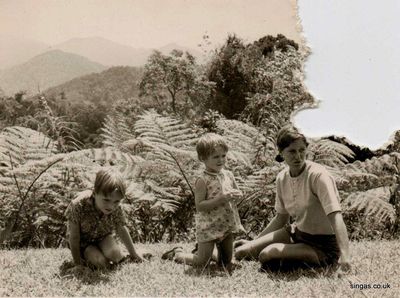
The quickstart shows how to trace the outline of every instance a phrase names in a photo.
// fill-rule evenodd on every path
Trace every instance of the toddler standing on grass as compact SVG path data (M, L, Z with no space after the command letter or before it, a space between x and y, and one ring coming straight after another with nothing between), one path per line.
M138 261L142 261L142 257L136 251L126 225L126 220L120 204L125 195L125 185L121 174L111 169L104 169L97 172L93 191L85 191L80 193L76 199L72 200L66 211L66 217L68 221L68 227L69 245L75 265L82 265L86 263L91 267L99 269L104 269L126 260ZM124 257L113 235L116 232L128 250L130 256Z
M181 248L177 247L163 255L162 259L173 259L178 263L184 263L198 267L203 268L208 265L212 258L215 245L217 245L219 252L219 261L229 272L232 268L233 248L234 233L245 230L241 224L235 200L242 198L242 193L237 186L233 174L229 171L224 169L228 147L223 137L212 133L208 133L201 137L198 142L196 148L198 154L199 160L204 163L205 169L202 175L197 179L195 187L196 223L196 236L198 244L198 249L196 254L183 253Z

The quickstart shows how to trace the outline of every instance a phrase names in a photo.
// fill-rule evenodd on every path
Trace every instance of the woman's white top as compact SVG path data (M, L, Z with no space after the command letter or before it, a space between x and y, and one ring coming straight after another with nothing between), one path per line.
M280 172L277 177L277 191L276 195L275 208L278 213L284 214L288 214L293 218L298 229L309 234L334 234L333 230L327 215L333 212L341 211L339 194L334 180L324 166L310 161L306 161L306 165L304 170L298 177L290 177L289 167Z

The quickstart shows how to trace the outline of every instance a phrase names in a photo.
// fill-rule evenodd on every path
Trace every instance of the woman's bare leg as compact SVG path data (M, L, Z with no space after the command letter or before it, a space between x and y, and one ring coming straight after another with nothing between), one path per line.
M320 264L317 252L310 246L306 244L302 243L290 244L279 243L275 243L268 246L261 251L259 255L259 260L262 264L273 263L278 260L281 265L281 261L295 261L292 263L303 264L301 265L308 264L309 266L320 265ZM279 267L274 269L279 269L280 265Z
M292 241L289 234L284 227L278 230L267 234L261 237L254 240L248 242L238 247L235 252L235 257L237 260L248 259L257 259L261 251L269 245L276 243L286 243L288 244Z

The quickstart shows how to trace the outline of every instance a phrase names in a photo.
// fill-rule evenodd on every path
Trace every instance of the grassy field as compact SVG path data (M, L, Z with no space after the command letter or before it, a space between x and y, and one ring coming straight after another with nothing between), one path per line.
M201 296L308 297L400 297L400 240L396 241L368 242L356 242L351 244L353 268L351 273L341 278L326 272L304 271L300 270L292 273L263 273L258 271L260 265L256 262L242 262L243 267L233 272L231 276L222 271L200 275L188 266L176 264L170 261L163 261L160 257L162 252L174 246L169 244L138 244L139 249L149 250L155 255L152 261L139 264L126 264L112 271L106 272L88 272L72 275L64 275L61 264L72 258L68 249L15 250L0 250L0 296ZM193 244L182 244L188 250L193 249ZM360 290L360 286L368 288Z

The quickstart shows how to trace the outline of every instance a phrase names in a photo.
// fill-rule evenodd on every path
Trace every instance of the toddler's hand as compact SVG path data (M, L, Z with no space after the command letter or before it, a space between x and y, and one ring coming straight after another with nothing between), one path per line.
M234 189L232 190L228 191L230 192L225 192L223 195L225 200L228 201L232 201L234 200L242 197L242 192L239 190Z
M249 242L249 240L244 239L240 239L235 241L234 242L233 244L234 248L236 248L245 244Z
M243 195L243 194L240 190L236 189L234 189L230 192L231 194L231 196L235 199L241 198Z

